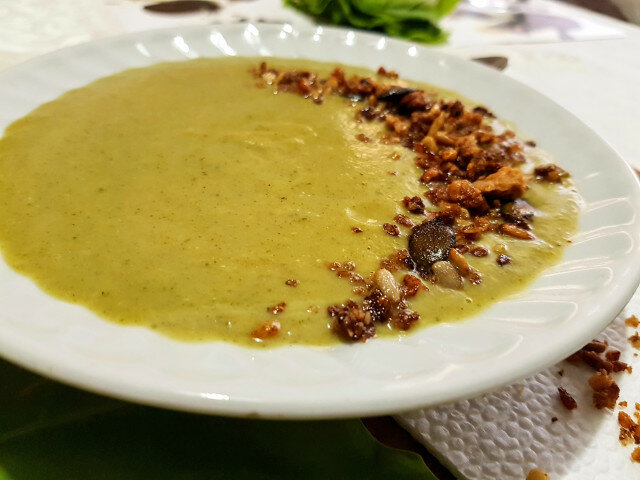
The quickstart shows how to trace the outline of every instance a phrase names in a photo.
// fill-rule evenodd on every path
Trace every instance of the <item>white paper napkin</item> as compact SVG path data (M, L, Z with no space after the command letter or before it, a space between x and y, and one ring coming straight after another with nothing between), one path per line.
M551 368L501 390L481 397L431 409L421 410L397 416L396 420L402 425L460 479L477 480L524 480L531 469L540 468L548 472L552 480L629 480L640 479L640 464L632 462L630 456L634 446L623 447L618 440L617 407L615 411L595 409L592 405L591 390L586 381L594 372L583 366L576 366L564 361ZM640 358L632 355L637 352L626 339L637 330L625 325L624 319L633 314L640 314L640 289L624 311L598 338L607 341L622 352L621 360L633 366L634 373L614 374L621 391L619 401L626 400L630 406L625 409L631 416L636 402L640 402ZM563 386L578 401L578 409L567 411L558 399L558 386Z

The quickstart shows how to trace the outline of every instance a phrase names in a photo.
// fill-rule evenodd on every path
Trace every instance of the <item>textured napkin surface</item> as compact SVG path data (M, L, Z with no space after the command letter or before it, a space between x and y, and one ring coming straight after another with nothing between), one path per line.
M618 439L617 412L622 409L618 406L615 411L595 409L592 405L591 390L586 380L594 373L583 366L575 366L564 361L534 376L495 392L477 398L435 408L416 411L395 417L402 425L460 479L475 480L524 480L531 469L540 468L548 472L552 480L625 480L640 479L640 464L631 462L632 446L622 446ZM626 339L637 330L625 325L624 319L633 314L640 315L640 290L625 309L597 339L609 341L611 346L622 351L621 359L634 367L634 373L615 374L616 380L621 389L620 401L626 400L630 407L623 409L632 415L635 403L640 401L640 357L634 357L635 350ZM564 387L578 401L578 409L567 411L558 399L558 386Z

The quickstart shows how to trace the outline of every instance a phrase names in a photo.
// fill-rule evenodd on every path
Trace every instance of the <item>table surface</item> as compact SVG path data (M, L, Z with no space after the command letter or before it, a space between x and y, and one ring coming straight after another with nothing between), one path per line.
M563 8L573 16L603 27L610 33L582 40L538 38L526 23L515 35L513 30L491 35L467 33L470 15L465 10L445 20L445 27L452 32L450 43L439 47L455 55L467 58L504 55L509 61L504 73L540 91L581 118L616 149L626 161L636 168L640 168L640 148L637 141L640 124L637 108L640 104L640 91L637 87L640 74L640 28L620 20L621 12L608 0L567 0L573 4L578 4L612 16L608 17L579 8L567 6ZM14 2L0 0L0 69L58 48L123 32L170 25L174 22L215 22L212 16L184 16L180 19L163 17L143 12L144 2L133 0L69 0L52 3L47 0L26 0ZM454 478L434 458L390 417L364 419L365 426L383 443L419 453L439 479L448 480ZM234 12L233 22L244 14L250 19L261 14L284 15L278 1L280 0L226 3ZM530 0L530 5L553 9L554 5L550 0ZM495 25L495 19L487 15L486 25Z

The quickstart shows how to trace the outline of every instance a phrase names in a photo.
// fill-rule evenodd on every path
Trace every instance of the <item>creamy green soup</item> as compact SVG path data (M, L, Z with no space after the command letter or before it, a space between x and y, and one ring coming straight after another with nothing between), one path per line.
M200 341L216 339L259 346L250 331L274 316L267 307L286 301L286 311L276 316L282 327L279 335L260 344L326 344L339 341L330 330L326 307L354 297L350 285L325 267L329 261L353 261L364 276L376 270L379 260L399 248L406 248L406 236L389 237L380 226L404 211L402 197L425 193L412 152L399 146L357 141L359 132L380 139L385 124L354 122L354 108L347 99L330 95L321 106L292 94L275 94L267 88L258 88L248 69L260 62L256 59L201 59L125 71L70 92L42 106L8 127L0 143L0 247L6 262L55 297L82 305L104 318L125 325L141 325L181 340ZM494 255L469 260L483 275L483 284L456 291L434 286L408 302L421 316L420 326L461 319L522 288L541 271L557 261L567 240L576 227L577 197L569 185L533 183L525 198L540 211L533 223L534 242L500 237L513 261L506 267L497 266ZM306 61L274 61L275 65L328 71L330 66ZM486 236L479 243L489 249L498 237ZM395 330L379 328L378 335L401 335ZM290 278L299 282L295 288L284 283Z

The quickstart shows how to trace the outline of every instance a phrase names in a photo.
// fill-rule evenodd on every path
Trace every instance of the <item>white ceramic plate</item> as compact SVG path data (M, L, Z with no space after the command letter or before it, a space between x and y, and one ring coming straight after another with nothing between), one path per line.
M378 339L362 344L318 348L290 347L261 351L220 343L189 344L177 342L141 328L123 327L102 320L84 308L50 298L27 279L0 262L0 356L48 376L93 391L153 405L200 412L279 418L313 418L380 414L427 406L472 396L536 372L570 354L601 331L625 305L638 284L640 259L640 192L636 178L616 153L576 118L540 94L488 68L422 47L376 35L327 28L298 32L289 25L248 25L183 28L139 33L62 50L0 73L0 129L65 91L128 68L203 56L216 57L228 55L298 57L377 68L380 64L399 71L402 76L443 86L488 106L502 118L512 121L570 171L584 201L579 232L559 265L547 271L528 290L501 303L468 321L423 329L401 340Z

